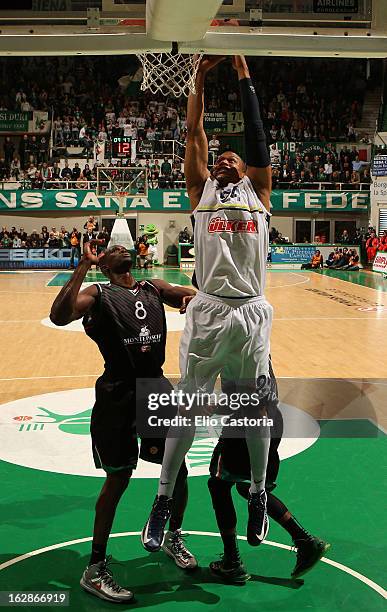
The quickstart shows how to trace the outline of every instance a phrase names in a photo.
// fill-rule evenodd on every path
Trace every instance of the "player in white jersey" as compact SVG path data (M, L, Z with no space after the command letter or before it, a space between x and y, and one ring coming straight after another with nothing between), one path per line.
M185 163L185 172L188 192L194 213L194 231L196 282L199 291L188 307L185 327L180 344L180 361L181 379L178 389L187 394L200 392L212 393L218 374L225 381L233 381L239 392L249 391L251 397L259 397L258 405L251 402L243 414L265 417L265 400L270 389L269 361L272 308L264 296L268 242L268 212L270 208L271 176L270 160L258 102L245 59L241 56L234 56L232 65L238 74L245 128L246 164L235 152L227 151L218 157L211 173L208 169L208 144L203 125L204 109L204 85L206 73L223 58L204 58L200 65L196 81L196 94L189 95L187 115L188 130ZM172 492L179 468L194 439L195 427L194 423L182 433L171 428L167 442L157 496L150 516L142 533L143 546L149 551L157 551L163 544L164 528L170 512ZM262 542L268 532L268 519L266 509L265 478L270 437L270 428L264 425L260 427L245 427L245 434L251 463L251 483L248 503L249 517L247 529L247 540L254 547Z

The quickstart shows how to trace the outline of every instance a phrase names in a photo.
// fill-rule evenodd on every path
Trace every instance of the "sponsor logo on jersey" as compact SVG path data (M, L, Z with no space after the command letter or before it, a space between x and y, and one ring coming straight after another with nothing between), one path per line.
M150 332L147 326L148 325L146 325L141 328L139 336L141 337L145 337L146 338L150 336Z
M258 228L256 220L227 219L220 217L213 217L210 221L208 227L208 233L221 233L225 232L234 233L258 233Z
M126 338L125 337L123 341L125 346L136 344L142 344L159 343L161 340L162 334L151 334L147 326L141 328L140 333L138 337Z
M231 199L237 198L240 199L241 197L241 191L239 185L233 185L235 186L223 188L219 194L219 198L222 203L224 203Z

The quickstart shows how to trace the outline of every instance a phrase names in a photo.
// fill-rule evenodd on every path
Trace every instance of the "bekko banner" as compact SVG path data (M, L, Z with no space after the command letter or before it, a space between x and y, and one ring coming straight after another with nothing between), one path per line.
M95 191L79 190L44 190L40 191L4 190L0 192L0 211L10 210L14 212L30 210L53 211L72 211L76 210L108 212L115 212L119 206L118 198L113 196L103 196L97 197ZM273 211L294 212L323 211L333 212L340 211L367 212L370 204L370 192L309 191L273 191L271 197L271 202ZM157 190L150 190L147 197L143 196L136 198L126 198L124 210L134 212L168 212L172 211L189 212L191 208L187 192L183 190Z

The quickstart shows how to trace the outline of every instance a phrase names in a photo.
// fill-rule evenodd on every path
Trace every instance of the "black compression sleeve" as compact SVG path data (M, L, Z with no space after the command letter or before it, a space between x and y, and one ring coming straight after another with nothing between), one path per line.
M256 94L255 89L250 78L244 78L239 81L243 116L244 117L245 131L246 162L248 166L262 168L270 166L270 158L266 143L266 138L260 113L259 103Z

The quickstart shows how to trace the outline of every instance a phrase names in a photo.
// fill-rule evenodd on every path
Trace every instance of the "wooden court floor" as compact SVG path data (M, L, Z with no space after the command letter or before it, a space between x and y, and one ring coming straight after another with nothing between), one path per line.
M144 608L156 612L203 612L255 611L322 612L385 609L385 496L386 418L385 341L387 329L387 282L377 276L363 272L352 275L269 270L267 294L275 309L271 351L278 382L286 432L280 446L281 466L276 493L309 531L333 544L327 555L302 581L289 579L295 560L289 535L272 520L268 540L257 551L245 542L246 502L235 494L241 555L253 578L243 588L222 584L209 573L208 566L222 550L207 487L209 464L216 439L196 440L186 458L189 472L189 502L182 529L189 531L188 547L198 556L200 568L190 576L182 573L162 552L152 555L143 551L138 537L155 494L157 467L141 460L117 512L108 549L116 563L112 570L120 583L135 590L136 603L120 609ZM78 321L65 328L55 328L48 319L51 303L71 273L68 272L0 273L0 330L3 350L0 371L0 480L3 488L0 504L0 597L2 591L66 591L70 597L69 612L110 611L113 604L96 600L79 588L79 578L88 562L95 504L104 476L95 470L91 458L89 428L94 395L93 384L104 367L95 344L85 336ZM165 373L171 377L178 375L178 345L185 318L168 308L167 321L169 329ZM158 269L137 275L159 276L174 284L190 285L190 277L177 270ZM87 276L86 283L103 280L95 271Z
M386 362L385 341L387 334L387 282L379 276L367 272L330 275L296 271L269 271L266 295L274 307L274 322L271 345L272 357L276 376L281 379L280 386L287 401L297 400L299 407L319 418L371 418L387 429L385 391ZM91 386L102 370L102 361L96 346L82 333L71 333L64 328L47 327L47 320L52 302L61 287L70 278L68 273L48 271L42 272L0 274L0 326L3 348L3 357L0 370L0 403L49 392ZM178 344L185 317L171 312L172 322L168 335L165 375L178 376ZM190 277L178 270L157 268L153 271L137 272L139 278L145 275L163 277L171 283L189 285ZM300 389L299 379L330 379L317 384L310 381ZM102 275L92 272L86 280L90 282L101 279Z

